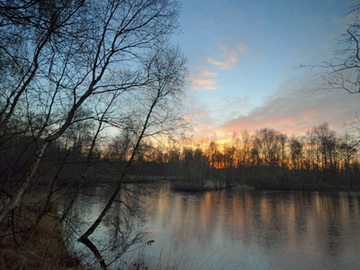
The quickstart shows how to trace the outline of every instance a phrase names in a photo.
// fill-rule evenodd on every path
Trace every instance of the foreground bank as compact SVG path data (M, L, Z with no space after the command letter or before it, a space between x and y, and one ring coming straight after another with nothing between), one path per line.
M82 269L80 260L70 255L67 250L64 243L64 238L62 225L56 212L56 204L51 204L45 209L41 208L34 198L26 197L19 206L13 210L13 215L3 222L1 235L3 236L0 243L0 269ZM21 211L22 215L15 214Z

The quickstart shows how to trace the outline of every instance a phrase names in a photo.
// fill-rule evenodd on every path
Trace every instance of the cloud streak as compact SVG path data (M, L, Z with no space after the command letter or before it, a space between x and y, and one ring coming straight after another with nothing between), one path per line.
M224 124L210 130L202 130L199 134L206 136L216 132L230 136L233 131L241 131L246 129L250 132L266 127L274 128L288 135L303 135L311 128L322 123L327 122L336 131L343 132L347 124L351 124L356 118L356 113L360 111L359 96L350 95L344 92L338 91L320 91L312 90L304 85L299 87L290 87L294 82L290 81L287 83L283 84L273 96L267 98L263 103L263 105L253 110L247 115L242 115L229 120Z
M192 79L191 78L192 84L192 89L196 91L203 92L201 91L215 90L216 88L216 79L218 75L218 74L214 72L210 72L209 70L205 69L203 70L201 70L198 74L194 75Z

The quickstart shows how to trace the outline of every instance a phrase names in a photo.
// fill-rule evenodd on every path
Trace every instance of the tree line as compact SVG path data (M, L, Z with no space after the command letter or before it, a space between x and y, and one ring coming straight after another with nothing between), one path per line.
M189 147L183 147L181 151L172 149L166 152L162 159L168 161L168 167L180 167L172 164L178 162L183 163L183 167L192 167L197 179L201 173L203 175L199 178L211 180L215 176L230 184L241 183L250 185L260 188L303 189L344 189L349 190L359 188L359 164L358 149L359 141L357 136L347 134L340 136L330 129L326 122L310 129L305 136L297 137L289 137L285 134L271 128L264 128L257 130L252 136L245 130L238 137L235 133L229 143L217 144L216 140L200 145ZM204 166L202 170L197 168L200 164ZM191 178L191 174L187 173L186 178Z
M271 128L261 128L251 135L245 130L239 136L235 133L228 143L218 143L215 139L202 144L192 143L170 144L156 148L151 147L138 159L149 168L150 166L155 175L171 178L177 178L183 181L224 181L229 185L239 183L253 185L260 188L311 189L343 189L350 190L359 188L359 160L358 151L359 141L356 135L345 134L340 136L330 129L327 122L314 127L303 136L295 137L289 137L285 134ZM104 159L115 160L120 157L114 151L121 143L115 140L104 153Z
M234 135L229 143L217 144L215 139L206 145L200 145L190 148L183 150L183 156L186 160L187 151L201 151L202 155L206 156L210 166L217 168L224 168L244 166L263 166L286 167L293 170L307 169L308 170L315 170L336 169L341 170L356 166L359 161L356 154L358 150L358 140L356 136L347 134L343 136L337 136L335 131L331 130L326 122L310 129L306 135L298 137L289 137L285 134L271 128L263 128L258 130L251 136L246 130L242 132L240 136Z
M145 182L150 179L155 180L163 179L186 182L222 181L229 187L235 185L248 185L260 188L334 190L342 189L347 190L359 189L360 185L359 171L360 167L358 152L359 140L355 134L337 135L335 131L329 128L327 122L311 128L305 135L296 137L289 137L281 132L270 128L262 128L251 134L245 130L238 134L234 133L224 144L215 139L199 144L189 140L175 142L171 140L156 141L145 139L133 159L132 167L128 170L127 182ZM77 130L77 136L72 137L72 147L68 148L58 145L52 148L53 159L43 160L44 168L39 171L47 172L45 167L52 168L59 167L58 162L53 156L61 156L67 159L60 175L62 185L77 185L88 165L90 171L86 181L87 186L116 181L131 157L132 150L128 147L134 143L128 133L121 132L117 135L109 138L93 150L93 154L90 164L87 156L91 148L91 138L88 128L84 128Z

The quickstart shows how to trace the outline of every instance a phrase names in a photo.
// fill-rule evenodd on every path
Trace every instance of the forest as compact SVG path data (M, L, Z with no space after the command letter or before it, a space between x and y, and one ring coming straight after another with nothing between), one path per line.
M251 135L245 130L237 135L234 131L233 136L224 142L216 139L195 143L189 139L179 142L168 140L162 142L145 140L136 155L128 172L125 182L150 182L160 180L169 180L177 183L182 182L185 190L199 190L207 182L222 182L224 187L245 186L263 189L307 190L360 190L358 144L357 136L347 134L340 136L330 129L327 122L312 128L302 137L290 137L271 128L262 128ZM33 181L41 186L47 186L50 179L57 179L55 184L64 187L76 187L83 179L85 185L96 185L116 182L128 163L131 156L129 145L134 144L125 133L110 138L94 149L91 148L92 138L88 124L83 129L77 128L69 139L68 144L54 143L47 149ZM33 155L28 149L35 149L35 142L29 137L18 135L8 141L2 152L1 165L2 186L12 185L12 179L16 179L27 170Z

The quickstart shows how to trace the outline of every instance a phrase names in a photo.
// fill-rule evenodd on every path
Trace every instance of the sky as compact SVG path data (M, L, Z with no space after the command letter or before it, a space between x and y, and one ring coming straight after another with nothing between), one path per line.
M316 125L327 122L332 129L342 133L357 118L356 113L360 112L360 96L350 95L342 91L323 90L324 84L319 73L309 68L301 68L302 65L316 65L331 58L338 43L338 37L345 32L351 19L350 11L351 3L347 0L180 0L182 6L179 20L181 32L173 37L174 43L179 45L188 60L189 77L184 104L184 111L187 117L191 118L195 136L208 138L232 136L233 132L239 133L246 129L251 133L264 127L273 128L288 135L301 135Z

